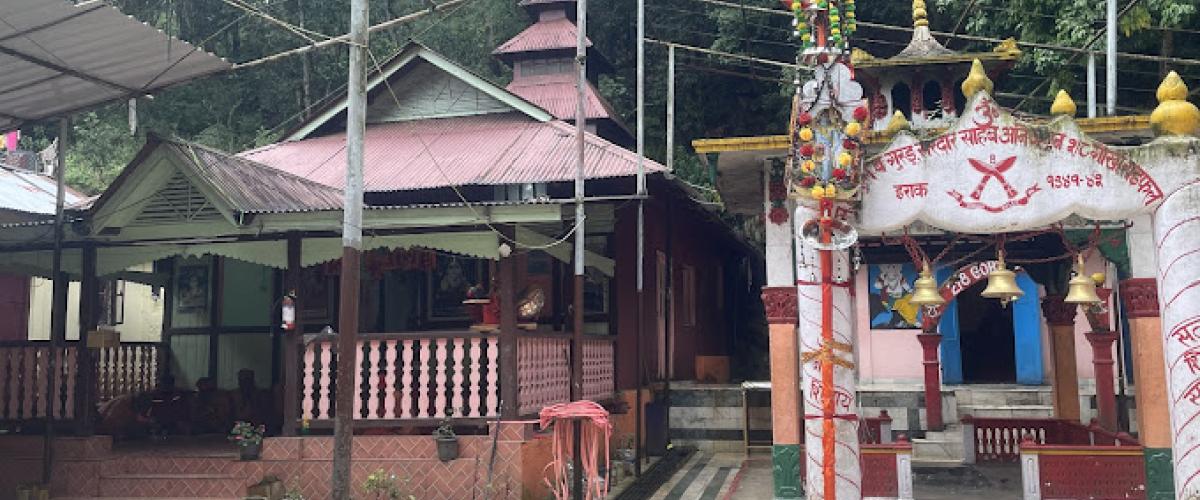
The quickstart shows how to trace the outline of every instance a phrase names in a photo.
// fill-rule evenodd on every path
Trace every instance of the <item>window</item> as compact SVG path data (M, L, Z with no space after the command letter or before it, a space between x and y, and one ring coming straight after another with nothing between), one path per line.
M897 83L892 88L890 94L893 107L894 110L899 110L906 118L911 119L912 117L911 113L912 109L911 102L912 97L910 88L907 84L901 83Z
M102 288L100 305L101 309L100 323L109 326L116 326L124 323L125 299L126 284L124 280L113 280L105 283Z
M572 60L564 58L558 58L554 59L537 59L525 61L521 63L520 72L521 76L534 76L556 74L565 74L570 73L574 70L574 65Z
M937 81L931 80L925 83L922 89L922 99L923 107L928 117L940 116L943 112L942 94L940 85Z

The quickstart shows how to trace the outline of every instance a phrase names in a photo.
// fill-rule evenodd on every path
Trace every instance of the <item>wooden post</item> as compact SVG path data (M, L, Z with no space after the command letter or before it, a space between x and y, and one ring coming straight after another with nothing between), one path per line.
M97 328L98 320L97 316L98 284L96 273L97 250L95 246L88 244L81 249L81 272L78 317L79 329L79 340L77 344L77 367L75 387L75 412L78 435L89 436L92 432L92 411L94 407L96 383L96 373L93 366L92 351L88 347L89 333Z
M299 355L298 346L303 334L303 323L301 314L300 293L302 266L302 235L296 231L287 234L287 261L288 265L284 278L284 295L293 297L296 314L293 330L283 330L281 354L283 358L282 394L283 396L282 409L283 414L282 431L283 436L295 436L297 427L298 403L301 389L299 382L301 376L298 357Z
M52 272L52 308L51 313L50 352L47 365L47 391L45 395L47 400L45 438L43 444L43 466L42 475L43 483L48 485L51 481L53 457L54 423L53 412L57 381L56 370L55 354L65 344L66 338L67 306L69 287L69 279L66 273L62 271L62 260L64 232L65 182L66 154L70 124L68 118L59 119L59 127L54 174L56 185L56 208L55 212Z
M515 275L516 260L512 255L506 256L501 255L498 267L499 276L497 281L500 323L499 343L500 347L500 384L501 416L505 419L514 419L518 417L519 399L517 348L517 308L515 302ZM502 230L503 234L512 237L513 231L507 228Z
M1096 308L1086 309L1089 322L1093 327L1091 331L1085 333L1086 338L1091 346L1096 385L1096 405L1098 413L1098 421L1103 428L1112 431L1118 431L1118 419L1115 388L1114 383L1114 362L1112 348L1117 338L1117 334L1109 328L1110 316L1104 309ZM1103 301L1106 305L1113 290L1101 288L1096 291ZM1094 313L1095 309L1105 311L1100 313Z
M923 333L916 335L922 347L922 360L924 367L924 395L926 406L927 425L929 431L937 431L942 429L943 425L940 384L940 362L938 356L938 350L941 340L941 335L936 333Z
M1075 318L1078 311L1077 305L1063 302L1064 296L1055 295L1045 297L1042 302L1043 314L1050 328L1053 370L1053 381L1052 390L1054 401L1054 417L1076 422L1080 422L1080 411L1079 394L1074 337Z

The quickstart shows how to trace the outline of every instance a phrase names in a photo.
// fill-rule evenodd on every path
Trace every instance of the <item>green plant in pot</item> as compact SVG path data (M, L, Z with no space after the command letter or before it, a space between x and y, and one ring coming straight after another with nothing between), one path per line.
M229 434L228 439L238 445L240 452L240 456L241 460L257 460L260 455L265 429L264 425L255 425L249 422L243 421L237 421Z
M433 437L437 446L438 457L440 461L447 462L456 459L459 454L459 444L450 419L454 412L448 412L447 416L443 419L433 433Z

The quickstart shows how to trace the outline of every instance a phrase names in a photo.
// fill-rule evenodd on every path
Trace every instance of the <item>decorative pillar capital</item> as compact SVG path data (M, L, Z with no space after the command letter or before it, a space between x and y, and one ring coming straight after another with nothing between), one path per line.
M1113 344L1117 339L1117 333L1105 330L1103 331L1093 331L1085 332L1085 337L1091 345L1093 350L1093 359L1096 361L1112 359L1111 348Z
M1120 295L1125 306L1128 317L1135 318L1159 317L1160 315L1157 285L1155 278L1133 278L1120 281Z
M1043 315L1050 326L1069 326L1074 325L1075 319L1078 312L1077 304L1065 303L1063 295L1050 295L1043 298L1041 304Z
M940 344L942 337L940 334L934 333L921 333L916 336L923 349L927 352L931 350L936 353L936 351Z
M785 286L781 287L762 287L762 299L768 323L773 324L790 324L794 325L798 323L798 304L797 291L794 286Z

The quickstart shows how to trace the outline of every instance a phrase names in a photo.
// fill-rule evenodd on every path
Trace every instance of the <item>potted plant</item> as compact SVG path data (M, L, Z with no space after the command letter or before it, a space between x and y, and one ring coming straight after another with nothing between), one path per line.
M260 457L262 443L265 432L265 425L260 425L256 426L249 422L243 421L238 421L231 430L228 439L239 446L241 460L256 460Z
M457 458L459 454L459 445L456 434L452 426L449 414L440 423L433 433L433 437L437 445L438 459L444 462L448 462Z
M407 478L402 480L397 475L389 473L382 469L378 469L370 474L363 484L363 490L372 498L379 500L415 500L416 496L404 494L404 487L408 482Z

